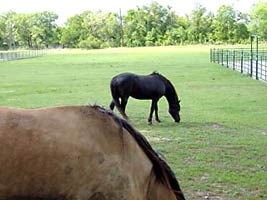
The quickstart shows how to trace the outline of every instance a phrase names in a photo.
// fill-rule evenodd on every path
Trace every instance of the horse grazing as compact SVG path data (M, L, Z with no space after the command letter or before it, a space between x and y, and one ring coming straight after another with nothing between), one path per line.
M112 113L98 106L63 106L39 109L20 109L0 107L0 200L7 200L163 200L181 200L185 199L175 175L165 161L160 158L150 145L147 140L126 121L117 117Z
M148 124L152 124L152 115L155 110L155 118L157 122L160 122L158 115L158 107L157 103L162 96L165 96L169 104L169 112L175 121L176 122L180 122L180 117L179 113L180 109L180 101L178 97L174 87L169 80L160 74L155 72L152 73L152 74L144 76L142 75L138 75L131 73L123 73L116 76L112 78L110 85L111 94L113 99L110 104L110 108L112 111L116 105L119 112L120 112L124 119L128 120L128 117L125 112L126 105L130 96L137 99L146 99L144 100L152 99L149 117L148 118Z

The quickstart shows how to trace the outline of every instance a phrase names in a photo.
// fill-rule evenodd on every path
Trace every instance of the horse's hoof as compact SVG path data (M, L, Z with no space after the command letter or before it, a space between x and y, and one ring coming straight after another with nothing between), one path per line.
M128 122L129 120L128 116L126 115L124 115L122 116L124 120Z
M159 120L156 120L156 122L161 123L161 120L157 119Z
M152 125L152 121L148 121L148 125Z

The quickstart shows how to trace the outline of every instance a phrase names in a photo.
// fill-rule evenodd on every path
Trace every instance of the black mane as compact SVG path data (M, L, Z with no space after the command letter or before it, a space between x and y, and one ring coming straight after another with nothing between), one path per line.
M151 162L152 162L154 171L157 179L163 183L161 184L163 184L174 192L176 196L177 200L183 200L185 199L183 194L180 188L178 181L175 176L175 175L169 166L156 152L152 147L144 136L136 130L126 121L122 119L117 116L112 112L105 109L99 106L95 105L94 108L102 112L107 114L113 118L118 124L129 132L136 141L141 148L145 153Z
M175 102L173 103L177 104L179 101L175 88L169 80L165 77L159 73L155 71L150 75L154 75L157 76L162 80L163 80L166 86L168 87L166 95L167 98L174 98L174 100Z

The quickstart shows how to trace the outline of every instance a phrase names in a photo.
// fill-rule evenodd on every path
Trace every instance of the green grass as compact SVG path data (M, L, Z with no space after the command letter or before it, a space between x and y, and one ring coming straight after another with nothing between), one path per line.
M175 124L167 112L168 105L163 97L159 103L159 116L163 123L154 123L151 127L146 124L150 102L130 99L126 110L132 124L149 139L155 149L163 153L174 171L178 179L187 199L241 199L254 200L267 199L267 84L256 81L239 73L209 62L209 46L191 46L189 47L168 47L111 49L91 51L76 51L57 53L38 58L0 63L0 105L17 107L32 108L58 105L77 104L100 104L107 108L111 100L109 88L109 82L114 75L123 72L133 72L141 74L148 74L156 70L166 76L175 86L181 101L181 124Z

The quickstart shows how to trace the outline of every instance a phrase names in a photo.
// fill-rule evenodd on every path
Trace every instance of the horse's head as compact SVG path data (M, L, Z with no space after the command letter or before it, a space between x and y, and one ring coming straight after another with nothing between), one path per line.
M177 104L174 104L169 107L169 112L171 116L172 116L176 123L177 121L179 124L180 120L180 114L179 116L180 108L180 100L178 100Z

